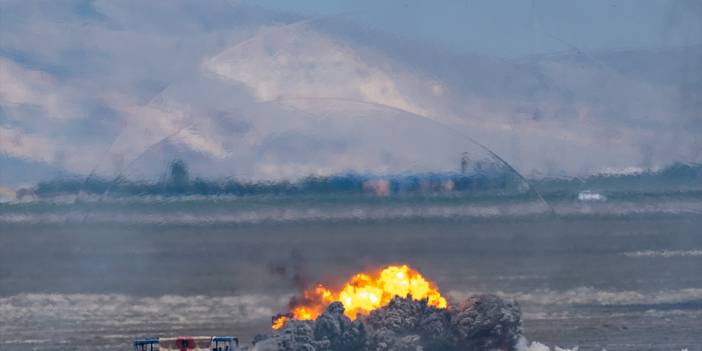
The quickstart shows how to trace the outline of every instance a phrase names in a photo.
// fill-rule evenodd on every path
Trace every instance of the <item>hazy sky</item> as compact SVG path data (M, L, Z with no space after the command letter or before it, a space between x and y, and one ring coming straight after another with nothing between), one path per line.
M196 174L214 177L234 176L252 179L290 177L351 171L380 173L457 170L461 152L471 152L476 159L487 155L473 140L484 144L525 174L563 175L662 167L673 162L702 162L702 1L442 1L438 2L382 1L242 1L219 0L119 1L95 0L38 1L8 0L0 2L0 185L29 182L63 173L157 178L173 158L185 159Z
M540 54L569 49L568 43L584 50L601 50L662 47L666 46L693 45L702 43L702 2L694 0L583 0L578 1L540 0L509 1L505 0L451 0L435 2L399 0L381 1L364 0L296 1L259 0L246 2L260 5L266 8L320 17L344 14L355 23L408 38L440 44L453 50L506 57Z

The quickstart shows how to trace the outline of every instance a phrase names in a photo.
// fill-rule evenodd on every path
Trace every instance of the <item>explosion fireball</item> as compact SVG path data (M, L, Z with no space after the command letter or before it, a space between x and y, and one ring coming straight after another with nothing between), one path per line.
M372 273L358 273L348 280L339 291L333 291L321 284L317 284L314 288L306 290L301 298L293 298L290 303L290 312L274 316L272 323L272 329L277 330L283 327L289 319L304 320L314 320L333 302L338 301L344 306L344 314L354 321L359 314L366 314L381 307L386 306L396 295L403 298L410 297L415 300L427 300L428 305L439 308L447 308L447 301L441 295L435 284L427 280L417 271L407 265L395 266L391 265Z

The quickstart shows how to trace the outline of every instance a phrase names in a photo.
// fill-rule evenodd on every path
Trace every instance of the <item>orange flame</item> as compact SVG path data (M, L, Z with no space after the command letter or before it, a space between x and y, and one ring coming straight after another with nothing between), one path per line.
M274 316L272 319L272 328L273 330L277 330L283 327L285 324L292 316L291 314L281 314Z
M387 305L394 296L406 297L411 295L414 300L427 299L429 305L441 308L447 308L447 303L433 283L427 280L417 271L406 265L399 266L388 266L374 274L358 273L348 280L340 290L335 292L320 283L313 288L305 291L301 299L291 301L291 312L274 317L272 328L276 330L282 328L290 318L301 320L311 320L316 318L323 312L327 305L335 301L341 302L345 309L345 314L352 319L356 319L359 314L366 314L373 310Z

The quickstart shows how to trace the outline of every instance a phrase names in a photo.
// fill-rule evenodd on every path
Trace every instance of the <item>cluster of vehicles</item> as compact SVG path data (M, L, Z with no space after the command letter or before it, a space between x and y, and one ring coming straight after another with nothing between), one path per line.
M134 350L137 351L234 351L238 350L239 343L238 338L231 336L180 336L178 337L156 338L139 339L134 341Z

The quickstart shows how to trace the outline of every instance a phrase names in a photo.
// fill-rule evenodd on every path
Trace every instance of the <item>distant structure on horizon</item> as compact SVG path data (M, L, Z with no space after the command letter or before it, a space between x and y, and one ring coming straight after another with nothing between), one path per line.
M470 160L467 152L463 152L462 154L460 166L461 172L461 174L465 175L468 169L468 166L470 162Z

